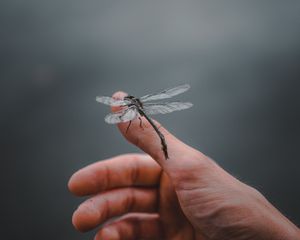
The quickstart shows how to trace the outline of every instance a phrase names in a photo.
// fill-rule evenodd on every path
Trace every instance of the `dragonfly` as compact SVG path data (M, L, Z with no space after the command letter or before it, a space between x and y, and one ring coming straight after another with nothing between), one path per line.
M129 122L128 127L127 125L126 134L129 129L132 121L138 118L140 121L140 127L142 128L142 116L148 121L155 131L160 139L162 148L164 155L165 159L169 159L168 149L165 137L161 132L158 127L154 122L148 115L165 114L190 108L194 105L189 102L181 102L177 101L169 102L150 102L163 99L167 99L177 95L185 92L190 89L190 85L184 84L179 86L171 88L166 89L158 93L145 95L139 98L129 95L126 96L122 99L115 99L111 97L103 96L97 96L96 101L103 104L111 106L119 106L123 108L116 112L110 113L105 116L105 121L109 124L115 124L123 122Z

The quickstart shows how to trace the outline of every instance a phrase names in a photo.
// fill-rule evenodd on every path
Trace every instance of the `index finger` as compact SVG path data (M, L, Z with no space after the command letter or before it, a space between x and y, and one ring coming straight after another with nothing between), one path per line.
M204 154L189 146L182 142L169 132L156 121L152 119L151 120L156 126L159 131L164 138L167 145L168 153L169 158L167 160L164 154L162 147L162 143L160 137L147 118L141 116L140 120L143 121L143 128L140 124L140 121L136 119L131 122L129 130L128 129L128 122L122 122L118 124L118 127L124 137L130 142L138 147L146 153L150 155L170 176L173 172L184 171L190 172L190 170L195 169L195 166L199 165L199 161L204 162L208 161L208 159ZM123 99L127 94L123 92L116 92L113 96L113 98L118 99ZM119 107L113 107L112 110L114 112L121 109Z
M79 196L90 195L110 189L118 187L141 186L154 186L158 184L161 173L161 168L150 156L142 154L125 154L106 160L97 162L86 167L78 171L72 175L69 181L68 186L72 193Z

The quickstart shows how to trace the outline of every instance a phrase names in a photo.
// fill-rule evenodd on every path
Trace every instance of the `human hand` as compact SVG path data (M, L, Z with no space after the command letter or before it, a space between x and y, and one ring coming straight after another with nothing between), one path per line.
M299 229L288 220L277 210L256 190L239 181L225 171L205 155L181 142L160 126L160 130L165 136L168 145L169 159L165 160L158 137L150 125L143 119L144 130L140 128L138 120L133 121L129 131L125 133L128 123L120 123L118 127L127 140L142 149L148 155L136 154L126 154L95 163L80 170L73 175L69 182L69 190L79 196L89 196L89 199L82 203L73 214L73 224L79 231L87 231L103 224L94 239L109 239L113 240L122 239L162 239L166 240L193 239L217 240L226 239L236 240L253 239L281 239L290 240L300 239ZM114 96L120 98L125 95L118 93Z

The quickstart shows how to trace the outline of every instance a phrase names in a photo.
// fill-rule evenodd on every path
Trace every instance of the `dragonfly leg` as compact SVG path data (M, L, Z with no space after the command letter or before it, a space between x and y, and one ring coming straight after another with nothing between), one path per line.
M132 121L130 121L128 125L126 131L126 135L130 127Z
M139 117L140 123L140 129L141 127L144 131L144 128L142 124L143 122L142 123L142 119L143 118Z

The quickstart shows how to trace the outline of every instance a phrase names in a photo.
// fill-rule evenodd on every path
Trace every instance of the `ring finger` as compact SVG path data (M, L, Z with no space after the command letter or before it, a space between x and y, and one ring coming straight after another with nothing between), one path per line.
M72 221L74 226L80 231L87 231L92 229L103 223L113 217L123 215L127 213L134 212L150 213L157 212L158 193L156 188L123 188L117 189L110 190L94 196L82 203L74 213Z

